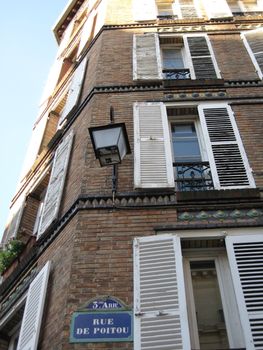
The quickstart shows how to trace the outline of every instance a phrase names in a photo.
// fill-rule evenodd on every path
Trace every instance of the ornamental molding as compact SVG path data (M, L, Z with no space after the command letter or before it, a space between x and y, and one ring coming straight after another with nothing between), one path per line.
M245 220L245 223L247 220L252 221L256 221L263 218L263 209L259 208L246 208L244 209L234 209L222 210L224 209L216 210L210 210L192 211L188 211L178 212L178 221L185 221L189 222L194 221L200 221L200 222L209 220L209 224L215 221L236 221Z

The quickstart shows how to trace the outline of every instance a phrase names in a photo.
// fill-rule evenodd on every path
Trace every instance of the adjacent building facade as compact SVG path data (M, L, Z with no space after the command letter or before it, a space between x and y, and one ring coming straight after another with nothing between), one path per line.
M0 350L132 349L136 350L215 349L263 349L263 204L262 197L263 175L263 1L257 0L71 0L53 29L58 45L58 52L45 88L18 190L11 204L10 216L2 241L5 250L13 239L24 242L24 250L3 274L0 289ZM107 297L119 300L133 312L133 340L121 341L120 331L109 329L117 336L109 341L101 332L101 340L93 341L84 337L85 327L77 332L83 336L79 342L72 340L72 318L74 313L86 307L89 301ZM125 123L131 150L118 165L101 167L95 156L88 128L114 123Z

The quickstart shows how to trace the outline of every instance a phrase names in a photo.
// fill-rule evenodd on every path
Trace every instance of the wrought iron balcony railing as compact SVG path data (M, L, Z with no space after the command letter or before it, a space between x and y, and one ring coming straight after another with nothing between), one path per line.
M172 80L187 79L191 79L190 72L190 70L188 69L183 68L181 69L163 69L163 73L164 79Z
M176 186L178 191L198 191L213 190L214 188L210 167L209 162L174 162L173 165L175 167L176 177Z
M159 15L156 17L160 20L177 20L178 18L178 16L176 15L170 15L166 14L168 15Z
M254 16L263 15L263 12L261 11L235 11L237 12L232 12L233 16Z

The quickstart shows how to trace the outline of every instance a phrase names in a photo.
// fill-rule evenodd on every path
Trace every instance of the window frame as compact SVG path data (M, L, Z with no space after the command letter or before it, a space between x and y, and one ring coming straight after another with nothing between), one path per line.
M205 248L207 249L196 249L196 251L184 249L182 249L184 279L188 313L188 322L192 348L200 349L198 330L197 326L196 311L194 297L190 266L190 261L214 261L215 265L219 289L222 305L228 341L229 343L229 348L245 348L245 340L242 339L241 324L238 307L235 296L234 287L232 280L230 268L228 259L226 249L222 248L217 248L211 249Z
M175 116L167 116L169 125L171 148L174 162L175 161L176 161L174 153L173 145L172 132L172 124L194 123L195 128L198 141L199 149L200 149L201 161L209 161L206 150L205 143L204 135L203 134L199 117L197 109L197 107L195 104L196 110L196 116L192 115L180 117L179 121L177 118L179 117ZM169 107L170 106L166 106L166 111Z

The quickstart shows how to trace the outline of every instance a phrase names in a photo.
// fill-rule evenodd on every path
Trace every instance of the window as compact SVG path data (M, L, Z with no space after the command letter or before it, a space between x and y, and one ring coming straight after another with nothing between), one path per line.
M175 188L175 182L177 191L192 191L218 189L233 189L255 187L255 185L242 143L231 107L227 103L190 105L165 106L165 103L134 103L134 129L135 135L134 152L135 156L134 175L135 188Z
M171 36L159 36L155 34L134 35L134 41L133 74L134 80L151 80L170 79L174 80L183 79L219 79L221 78L218 66L214 56L211 44L207 35L193 35Z
M225 238L219 230L185 232L181 234L167 234L137 238L134 242L134 317L136 336L134 343L134 350L159 349L180 349L184 350L195 349L207 350L216 349L254 349L262 346L262 325L263 309L261 300L262 286L258 281L263 277L261 269L255 270L255 266L262 266L263 262L262 245L262 233L255 229L256 235L243 229L238 233L229 231Z
M163 75L164 79L190 79L190 71L187 65L187 60L182 37L175 38L160 38L160 43L162 59L162 67Z
M173 18L176 17L172 15L174 15L173 4L173 0L167 1L157 0L156 3L158 14L158 18L162 18L166 19Z

